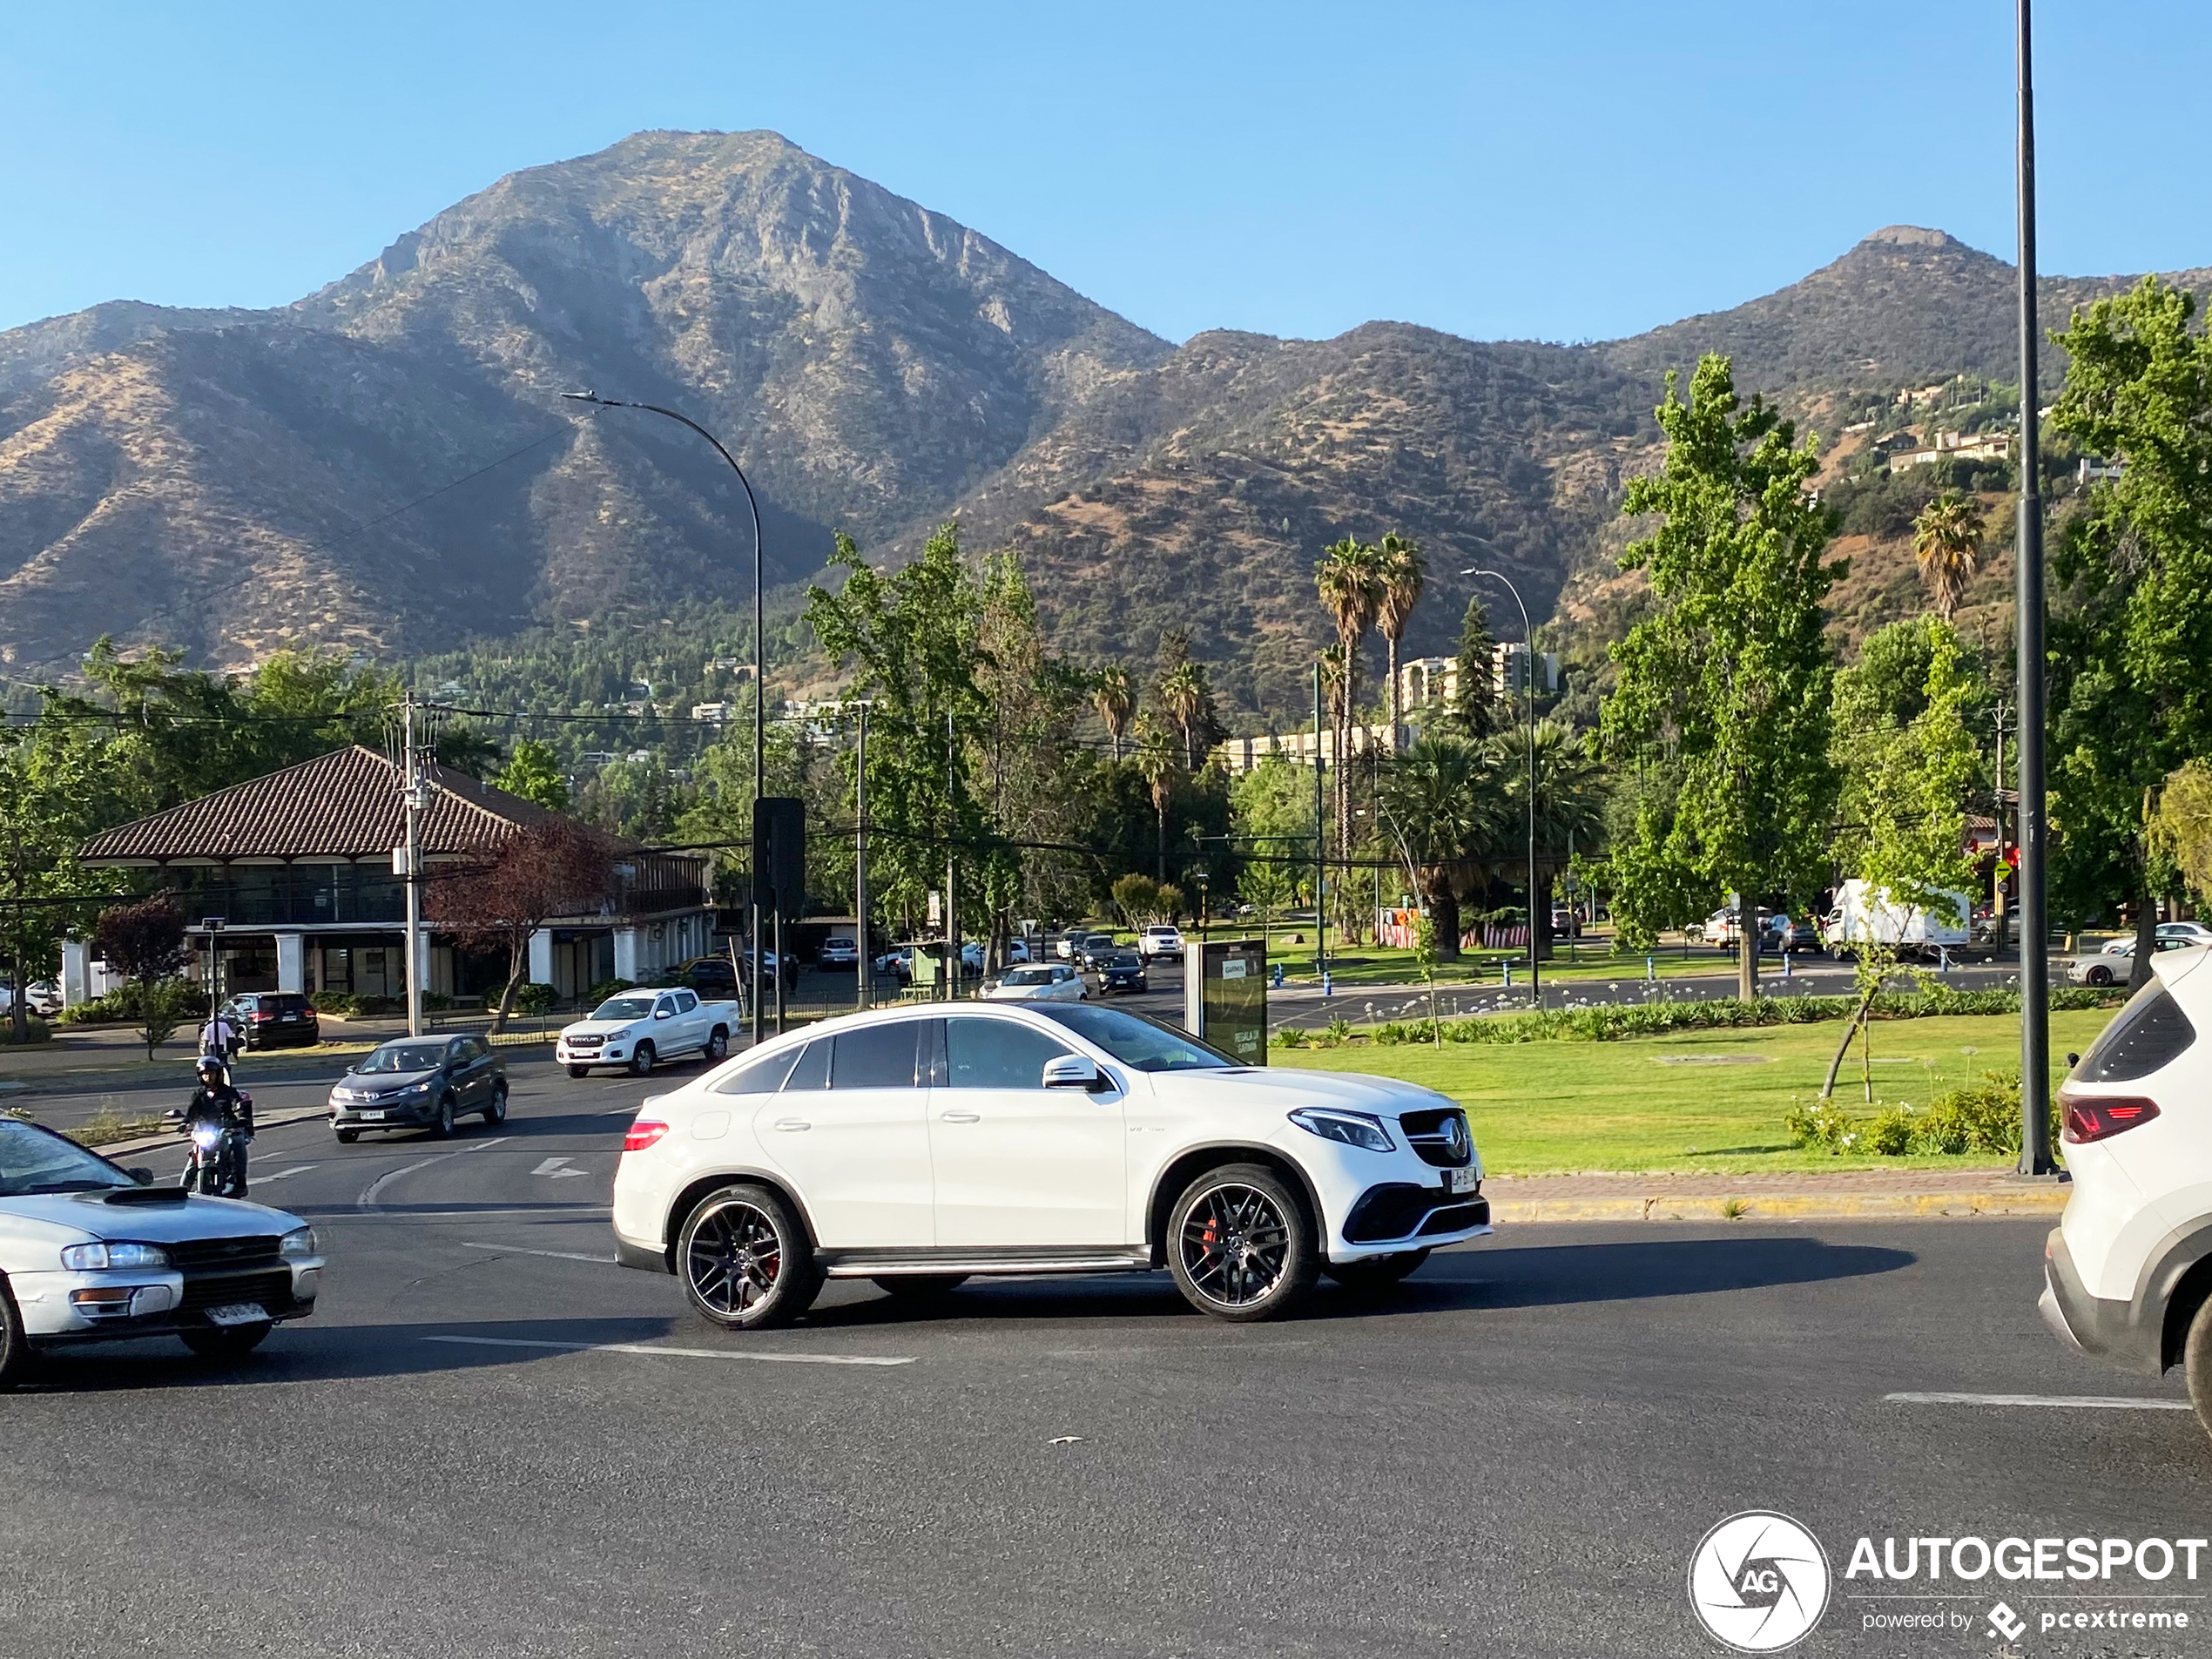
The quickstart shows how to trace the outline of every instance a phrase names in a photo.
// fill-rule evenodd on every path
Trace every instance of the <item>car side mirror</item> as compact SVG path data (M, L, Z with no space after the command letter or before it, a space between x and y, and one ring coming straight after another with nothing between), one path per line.
M653 1017L657 1020L664 1020L671 1017L671 1011L664 1008L656 1009Z
M1107 1082L1098 1066L1089 1059L1076 1055L1059 1055L1045 1063L1041 1085L1047 1089L1079 1089L1094 1092L1107 1087Z
M125 1171L138 1186L152 1186L155 1179L155 1173L152 1169L141 1166L128 1168Z

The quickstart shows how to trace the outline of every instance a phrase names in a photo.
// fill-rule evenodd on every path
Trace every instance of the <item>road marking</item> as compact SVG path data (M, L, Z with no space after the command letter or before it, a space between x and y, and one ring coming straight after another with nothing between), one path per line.
M533 1176L559 1178L586 1176L590 1172L585 1170L570 1167L571 1158L557 1156L546 1158L530 1172Z
M478 1152L502 1143L511 1137L499 1136L477 1143L466 1150L471 1152Z
M1925 1392L1889 1393L1883 1398L1886 1402L1936 1405L1971 1405L2119 1410L2188 1411L2193 1408L2188 1400L2134 1397L2071 1396Z
M600 1344L455 1336L432 1336L420 1339L429 1343L583 1352L606 1352L767 1362L881 1367L914 1364L914 1357L888 1357L806 1354L671 1347L644 1344Z
M427 1167L455 1154L442 1154L390 1170L374 1180L362 1191L356 1202L359 1208L365 1210L374 1210L377 1194L387 1185L399 1177Z
M496 1251L505 1254L516 1254L601 1264L618 1264L616 1258L584 1253L559 1251L462 1240L462 1247Z
M274 1172L266 1173L253 1178L264 1183L285 1179L306 1172L318 1166L310 1164L298 1166Z

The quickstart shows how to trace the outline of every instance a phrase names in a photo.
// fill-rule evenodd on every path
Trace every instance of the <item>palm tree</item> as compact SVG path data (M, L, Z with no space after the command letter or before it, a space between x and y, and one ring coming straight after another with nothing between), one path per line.
M1424 590L1426 576L1425 564L1417 543L1393 532L1386 533L1376 550L1381 586L1376 621L1386 644L1392 751L1395 752L1402 742L1402 696L1399 680L1399 644Z
M1093 702L1109 732L1114 760L1121 759L1123 743L1134 708L1133 692L1126 669L1119 665L1110 665L1099 671L1093 683Z
M1195 749L1196 733L1210 697L1202 670L1187 659L1162 678L1157 689L1160 703L1180 728L1184 741L1185 770L1196 772L1197 765Z
M1538 722L1533 733L1536 785L1535 845L1539 892L1530 894L1531 926L1540 941L1548 940L1553 884L1568 867L1573 852L1595 852L1605 825L1605 769L1587 740L1552 719ZM1525 730L1498 733L1487 745L1509 808L1498 844L1514 844L1525 831L1529 733Z
M1359 651L1366 632L1373 625L1381 600L1383 584L1376 548L1348 536L1324 550L1324 556L1316 568L1317 590L1337 631L1342 681L1341 713L1337 724L1339 847L1349 846L1351 726L1356 717L1356 679Z
M1919 570L1939 617L1947 624L1952 621L1977 570L1986 528L1981 512L1971 500L1953 490L1946 490L1927 504L1913 522L1915 551Z
M1132 758L1148 786L1157 821L1157 881L1164 883L1168 809L1180 771L1177 749L1167 734L1140 716L1136 723L1137 743Z
M1382 825L1408 864L1408 873L1430 914L1438 961L1456 961L1460 953L1461 896L1481 874L1486 852L1506 836L1506 806L1490 752L1454 735L1425 734L1393 758L1379 777L1377 801Z

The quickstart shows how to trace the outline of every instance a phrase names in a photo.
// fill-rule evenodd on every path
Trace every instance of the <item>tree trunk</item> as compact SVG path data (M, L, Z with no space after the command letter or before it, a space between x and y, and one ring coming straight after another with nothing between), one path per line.
M1758 934L1757 907L1747 900L1740 904L1738 912L1739 999L1746 1002L1756 1001L1758 993Z
M1439 962L1460 961L1460 912L1456 893L1452 891L1447 874L1427 894L1436 955Z
M2141 989L2151 978L2156 937L2157 906L2148 893L2138 894L2134 950L2128 988L2131 993Z
M1555 877L1546 871L1539 876L1541 886L1536 894L1532 897L1531 915L1532 953L1538 961L1551 961L1554 955L1552 919L1552 890Z
M1157 880L1162 885L1165 885L1165 854L1167 826L1165 804L1162 802L1156 806L1157 819Z
M1399 640L1395 637L1386 637L1387 671L1389 675L1390 748L1393 756L1400 752L1402 734L1402 700L1399 679Z
M1841 1041L1831 1059L1818 1097L1824 1101L1831 1098L1840 1066L1846 1056L1851 1042L1865 1022L1871 1002L1880 986L1881 977L1878 975L1869 981L1852 1017L1847 1023Z
M510 945L509 974L488 1028L488 1035L496 1035L504 1030L516 995L528 974L528 934L517 943Z

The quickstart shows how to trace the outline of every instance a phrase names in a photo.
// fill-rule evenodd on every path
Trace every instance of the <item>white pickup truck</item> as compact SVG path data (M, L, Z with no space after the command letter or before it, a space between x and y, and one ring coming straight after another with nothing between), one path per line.
M556 1058L577 1078L595 1069L621 1069L643 1077L659 1062L697 1052L713 1063L727 1056L731 1033L742 1026L736 1002L704 1001L688 988L658 989L644 988L618 993L601 1004L588 1018L563 1028L556 1041Z

